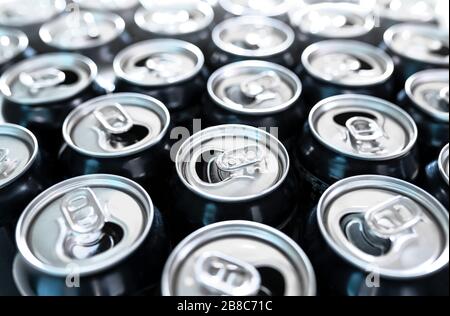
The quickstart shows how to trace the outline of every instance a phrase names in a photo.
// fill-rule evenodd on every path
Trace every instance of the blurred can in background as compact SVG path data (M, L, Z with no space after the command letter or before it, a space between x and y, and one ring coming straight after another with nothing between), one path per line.
M301 82L295 74L284 67L271 63L259 61L245 61L231 64L221 68L211 75L208 81L208 95L203 106L203 116L208 126L224 124L243 124L265 129L271 133L277 129L277 135L283 142L293 138L297 135L298 126L302 123L306 115L301 99L302 91Z
M145 288L157 286L160 280L161 271L169 250L163 222L160 213L145 190L131 180L111 175L92 175L70 179L56 185L44 192L29 204L18 223L16 231L16 240L19 252L14 263L14 279L22 295L31 296L108 296L131 295Z
M39 36L39 30L42 25L56 16L62 13L66 8L66 0L36 0L32 1L26 0L4 0L0 7L0 26L7 27L12 27L20 30L25 33L28 37L31 47L40 52L45 50Z
M295 160L301 185L300 200L315 204L327 188L337 181L352 176L367 174L376 174L390 176L411 182L418 181L420 168L417 145L418 132L416 125L410 116L398 106L378 98L360 95L342 95L328 98L317 104L311 111L295 149Z
M116 77L116 92L134 92L149 95L163 102L170 112L173 125L180 125L188 127L192 127L192 119L199 116L201 98L206 86L206 70L204 66L204 56L199 48L188 42L172 39L159 39L140 42L124 49L116 57L113 65Z
M305 244L305 250L312 262L317 273L318 291L321 295L356 296L444 296L449 294L448 275L449 232L447 211L438 201L424 191L413 185L395 178L372 175L364 175L343 180L330 187L322 197L308 223Z
M26 34L18 30L12 28L8 28L0 27L0 75L15 63L34 55L34 50L29 47L29 42Z
M435 26L408 24L397 24L387 30L384 36L384 44L382 45L393 58L396 66L395 74L397 91L401 91L404 87L405 82L409 77L422 70L438 68L444 68L448 70L449 64L449 38L448 31L443 30Z
M425 177L423 187L438 200L449 210L449 145L447 144L442 150L437 160L434 161L427 165L425 169Z
M160 1L149 3L144 7L140 8L136 13L134 19L137 29L138 38L142 40L160 38L170 38L182 40L189 42L200 48L204 53L209 42L214 19L214 11L208 3L201 1Z
M0 88L3 95L3 116L7 122L19 124L31 130L37 137L42 149L54 157L62 144L61 128L67 114L81 103L101 93L95 81L97 74L97 66L92 60L82 55L67 53L49 53L30 58L16 64L5 72L0 79Z
M207 63L210 69L217 69L227 64L234 62L245 60L261 60L273 62L292 69L296 67L300 58L294 32L288 25L278 20L264 17L254 16L246 16L228 19L217 25L212 32L212 40L209 47L207 55Z
M306 48L302 55L302 62L299 73L305 88L305 98L308 108L312 107L318 102L328 97L343 94L360 94L381 97L388 100L395 100L394 85L393 79L394 71L394 62L386 53L374 46L357 41L341 40L329 40L316 43Z
M314 296L316 292L316 282L313 268L304 252L289 238L282 233L268 226L256 223L244 221L229 221L207 226L198 230L190 235L179 244L169 258L165 266L162 279L162 296L209 296L213 295L242 296Z
M444 145L449 142L449 70L439 69L420 71L409 78L406 83L405 88L399 95L398 102L413 118L418 126L419 132L419 147L421 159L424 165L425 165L436 159Z

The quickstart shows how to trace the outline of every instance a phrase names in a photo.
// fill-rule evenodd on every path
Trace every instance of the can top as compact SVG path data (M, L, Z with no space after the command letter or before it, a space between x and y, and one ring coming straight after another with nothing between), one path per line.
M95 98L79 106L70 113L63 124L63 136L67 144L73 149L81 153L92 157L111 158L126 156L140 152L153 146L159 142L167 132L170 122L170 115L166 107L160 101L148 96L136 93L117 93Z
M205 129L193 135L181 145L177 153L175 162L178 176L186 187L194 193L207 199L222 202L241 202L255 199L268 194L276 189L284 182L289 170L289 156L284 146L273 136L259 129L245 125L221 125Z
M408 97L417 108L434 118L444 122L449 122L449 75L448 70L440 69L434 70L427 70L416 73L406 81L405 90Z
M398 158L409 152L416 143L418 133L416 125L411 117L404 111L397 106L382 99L368 96L347 94L328 98L318 103L311 111L309 117L309 123L313 136L320 142L331 150L356 159L372 161L381 161Z
M449 243L448 212L436 199L421 189L409 183L393 178L381 176L368 175L345 179L335 184L326 191L319 202L317 216L320 230L326 241L336 253L352 264L367 272L374 272L385 277L399 279L408 279L425 276L435 272L448 265L449 257Z
M436 20L436 11L435 11L437 4L437 0L429 0L425 1L421 0L376 0L376 5L375 7L377 14L383 18L395 21L402 22L422 22L427 23L432 22Z
M63 50L76 50L97 47L103 45L112 41L121 35L125 28L125 22L120 16L113 13L94 11L75 11L70 13L64 14L44 24L41 28L39 32L41 40L48 45Z
M5 64L26 50L28 47L29 42L27 36L22 32L18 30L10 28L6 28L0 27L0 65Z
M294 31L287 25L279 20L257 16L247 16L228 19L219 24L213 29L212 36L212 40L217 47L226 52L234 55L246 57L267 57L282 53L289 49L293 45L295 38Z
M175 249L169 258L164 268L162 280L162 295L167 296L199 296L216 295L239 296L312 296L316 294L316 282L313 268L308 258L299 246L284 234L268 226L248 221L228 221L207 226L193 233L183 240Z
M449 42L448 31L445 31L436 26L409 24L404 23L395 25L388 29L384 35L384 42L390 50L399 55L420 62L427 63L439 66L444 66L448 67L449 63Z
M355 4L338 2L340 3L322 3L310 5L306 7L301 8L291 15L291 23L299 28L302 33L321 37L338 39L353 38L365 35L372 31L375 26L375 18L373 14L363 6Z
M219 5L226 11L236 16L257 15L269 17L277 17L288 13L296 4L296 0L219 0Z
M34 0L32 4L27 0L4 0L0 7L0 25L18 27L41 23L50 20L51 18L64 11L66 7L66 0Z
M446 181L447 185L449 185L449 144L447 144L443 149L440 154L439 156L438 163L440 172L445 181Z
M177 1L173 3L161 1L161 3L155 4L147 8L140 8L135 15L135 23L143 30L156 34L166 35L169 36L193 33L207 28L213 22L214 16L214 12L212 8L208 3L201 1Z
M16 240L19 251L27 263L36 269L50 275L65 276L75 271L83 275L97 273L117 264L135 251L142 243L150 232L154 214L152 201L144 189L137 184L125 178L111 175L89 175L75 178L62 182L50 188L34 199L25 210L21 216L16 228Z
M54 102L64 100L73 97L91 85L97 76L97 67L92 60L84 56L78 54L64 53L50 53L33 57L20 62L14 65L4 72L0 80L0 89L6 99L19 104L27 104L31 105Z
M110 11L115 12L115 11L131 9L139 5L139 0L94 0L96 1L88 0L72 0L75 4L79 5L82 9L93 10L106 11Z
M382 50L374 46L357 41L347 40L324 40L311 45L305 49L302 55L302 64L308 73L320 80L326 81L335 84L350 87L361 87L382 84L391 78L394 72L394 63L391 57Z
M36 159L38 154L38 144L34 135L26 129L18 125L2 123L0 126L0 190L12 183L19 177L29 169Z
M149 87L156 87L174 84L186 81L197 75L203 67L204 63L204 56L200 49L194 45L184 41L172 39L159 39L140 42L126 48L119 53L114 60L113 66L116 76L134 85Z
M276 113L284 110L292 106L299 100L302 90L302 86L300 81L296 75L288 69L273 63L261 61L244 61L230 64L223 67L212 74L209 79L207 85L208 92L210 96L216 104L228 110L238 113L243 113L253 115L262 115Z

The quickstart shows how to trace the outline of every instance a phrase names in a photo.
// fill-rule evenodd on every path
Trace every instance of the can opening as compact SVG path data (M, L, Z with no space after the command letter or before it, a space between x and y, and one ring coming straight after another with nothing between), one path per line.
M129 130L123 133L119 134L109 134L107 138L107 146L115 150L120 150L127 147L134 145L138 143L147 137L150 133L148 128L144 126L135 124Z
M355 117L363 117L376 121L377 119L375 116L368 113L362 112L346 112L334 116L334 118L333 118L336 123L344 127L346 127L347 122L351 119Z
M271 267L256 267L259 273L261 278L261 285L257 296L283 296L285 292L285 281L283 275L277 270Z

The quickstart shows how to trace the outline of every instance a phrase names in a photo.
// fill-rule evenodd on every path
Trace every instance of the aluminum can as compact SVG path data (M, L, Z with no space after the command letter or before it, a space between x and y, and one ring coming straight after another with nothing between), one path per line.
M209 47L207 55L207 63L210 69L217 69L223 66L234 62L246 60L260 60L267 61L279 64L291 69L297 67L300 57L298 53L298 44L295 40L295 36L294 32L287 24L275 19L257 16L246 16L228 19L217 25L212 32L212 41Z
M343 94L358 94L382 97L388 100L395 100L396 96L394 88L394 63L390 56L381 50L371 45L356 41L344 40L328 40L313 44L306 48L302 55L302 65L298 72L305 88L304 96L307 108L311 108L318 102L328 97Z
M68 53L49 53L30 58L16 64L5 72L0 79L0 90L3 95L2 111L5 121L21 125L29 129L36 135L43 151L55 157L62 143L62 137L61 128L65 118L70 111L86 100L102 93L95 81L97 74L97 66L92 60L81 55Z
M34 54L34 50L29 47L29 42L27 36L22 31L16 30L12 28L8 28L0 27L0 75L15 63L30 57Z
M302 84L294 73L283 67L272 63L260 61L243 61L224 66L211 75L207 83L208 96L203 106L203 116L208 126L220 125L224 123L231 124L242 124L262 128L271 133L276 131L278 136L283 142L293 138L297 135L298 126L302 124L306 114L301 101L302 89Z
M439 154L441 150L449 141L449 75L448 70L439 69L420 71L409 78L405 85L405 89L398 95L398 104L402 106L414 119L419 129L419 144L421 160L424 165L434 161Z
M108 296L131 295L145 287L157 286L168 251L167 241L161 215L144 189L137 184L125 178L111 175L91 175L71 179L57 184L44 192L31 202L19 220L16 231L16 240L19 252L14 262L13 274L18 288L23 296Z
M303 251L288 237L282 233L268 226L248 221L228 221L220 223L213 224L198 230L190 235L179 244L172 253L165 266L162 279L162 295L167 296L275 296L314 296L316 292L316 282L313 268Z
M418 130L413 120L407 113L397 106L379 98L359 95L340 95L323 100L312 109L297 144L295 151L297 168L301 184L300 199L306 204L311 202L314 206L328 187L339 180L352 176L367 174L385 175L412 182L418 181L420 166L417 145Z
M321 198L309 223L305 249L313 264L318 277L318 292L322 295L355 296L419 296L448 295L449 228L447 211L439 202L426 192L411 184L394 178L372 175L364 175L343 180L330 187Z
M425 177L423 185L423 188L427 191L439 201L441 202L443 206L449 209L449 145L447 144L443 149L440 154L437 160L434 161L427 165L425 169Z

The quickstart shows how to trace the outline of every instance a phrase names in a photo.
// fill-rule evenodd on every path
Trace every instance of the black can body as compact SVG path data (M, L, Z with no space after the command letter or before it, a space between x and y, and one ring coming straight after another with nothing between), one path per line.
M385 175L404 180L409 182L414 183L418 180L420 169L420 165L418 159L418 154L416 146L410 151L401 157L384 161L368 161L345 156L329 149L313 137L309 125L305 124L303 131L296 145L294 162L299 176L300 184L301 200L310 202L309 207L315 206L328 187L338 181L348 177L359 175L370 174Z
M302 244L315 269L318 285L318 294L326 296L448 296L449 292L448 280L449 276L449 272L448 265L442 270L432 275L415 279L388 279L381 276L377 277L373 272L363 270L350 264L334 251L325 240L320 232L317 221L317 214L315 209L308 220L306 227L306 232Z
M438 200L445 207L449 210L449 188L448 183L446 183L439 169L439 161L434 161L425 167L424 177L422 187Z
M108 269L94 274L80 276L79 281L79 287L74 286L72 287L68 286L66 282L71 281L75 283L74 279L48 275L38 271L26 264L20 255L16 257L14 265L14 271L18 287L24 295L41 296L113 296L134 295L149 287L154 288L158 286L164 263L169 253L169 245L163 221L160 212L154 208L154 216L152 225L149 234L142 244L127 258L123 261Z

